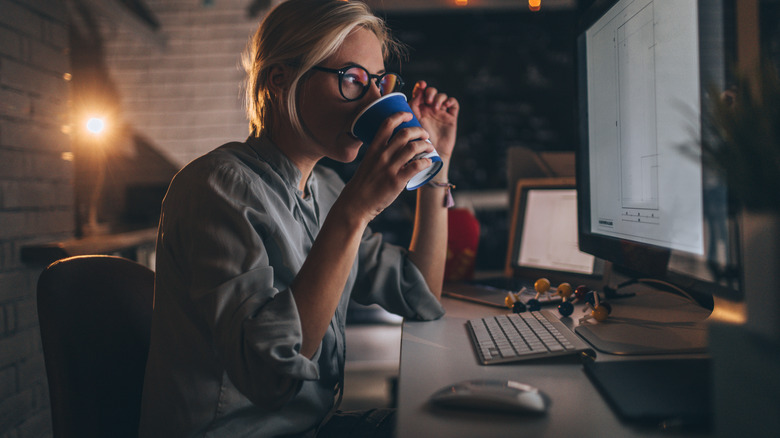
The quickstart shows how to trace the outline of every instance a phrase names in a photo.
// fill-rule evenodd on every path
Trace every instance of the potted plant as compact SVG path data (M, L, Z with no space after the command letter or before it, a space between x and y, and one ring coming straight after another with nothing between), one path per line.
M724 93L709 95L721 97L711 101L705 121L708 135L701 142L702 160L718 171L728 184L729 194L740 210L741 263L748 329L769 339L780 339L780 299L776 290L780 281L780 77L772 63L766 62L752 79L740 78L737 87Z
M780 79L776 70L770 63L766 63L753 80L741 78L737 87L719 95L721 99L713 99L709 113L708 127L711 132L702 142L702 159L719 171L727 180L731 195L741 207L749 211L775 213L780 212L780 179L778 175L780 168ZM710 96L718 96L716 91Z

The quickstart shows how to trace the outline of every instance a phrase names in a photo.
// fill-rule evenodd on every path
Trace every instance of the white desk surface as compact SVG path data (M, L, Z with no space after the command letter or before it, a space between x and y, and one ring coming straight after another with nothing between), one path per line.
M445 297L442 301L448 313L442 319L428 322L405 321L403 325L398 398L398 420L396 436L400 438L472 437L477 438L518 436L523 437L595 437L676 436L683 434L652 428L642 428L621 422L585 374L579 358L561 358L507 365L481 365L477 362L465 324L468 319L503 313L508 311ZM456 382L471 379L511 379L530 384L540 389L551 398L551 406L545 416L529 416L472 411L435 409L428 404L428 397L439 389ZM571 328L582 314L581 308L577 307L573 316L562 320ZM620 360L620 357L599 353L596 360ZM550 311L557 315L557 310L553 307Z

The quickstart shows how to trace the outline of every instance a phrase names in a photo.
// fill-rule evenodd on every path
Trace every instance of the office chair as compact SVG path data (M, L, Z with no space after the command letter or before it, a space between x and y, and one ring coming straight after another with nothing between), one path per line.
M121 257L89 255L66 258L53 263L40 274L37 290L38 315L46 370L48 380L54 437L137 437L142 389L149 344L154 293L154 273L145 266Z

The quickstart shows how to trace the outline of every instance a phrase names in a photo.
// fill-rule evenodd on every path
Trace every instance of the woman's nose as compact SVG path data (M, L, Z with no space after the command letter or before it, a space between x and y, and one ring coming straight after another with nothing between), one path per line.
M368 92L366 93L369 97L372 102L375 100L379 99L382 95L382 91L377 83L377 81L371 80L370 83Z

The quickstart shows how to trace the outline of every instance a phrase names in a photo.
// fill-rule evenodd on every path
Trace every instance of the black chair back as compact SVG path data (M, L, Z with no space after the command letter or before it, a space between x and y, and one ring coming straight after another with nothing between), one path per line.
M43 351L49 387L54 437L137 437L144 375L149 345L154 294L154 272L145 266L124 258L109 256L78 256L60 260L47 267L40 276L37 289L38 312Z

